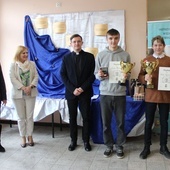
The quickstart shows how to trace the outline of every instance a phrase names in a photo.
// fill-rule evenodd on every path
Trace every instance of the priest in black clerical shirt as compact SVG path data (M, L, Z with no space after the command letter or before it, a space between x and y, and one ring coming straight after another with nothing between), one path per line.
M60 71L61 77L66 89L65 92L65 98L66 96L69 111L70 121L70 131L71 143L68 148L71 151L75 150L77 143L78 130L77 125L77 109L78 107L80 111L83 119L82 136L84 144L84 147L86 151L90 151L91 147L89 142L90 134L90 128L89 130L90 122L90 108L91 98L93 95L93 90L92 85L95 79L94 72L95 64L95 60L93 54L83 51L82 48L83 43L82 38L79 34L75 34L71 36L70 40L70 44L74 51L70 53L63 57L62 65Z

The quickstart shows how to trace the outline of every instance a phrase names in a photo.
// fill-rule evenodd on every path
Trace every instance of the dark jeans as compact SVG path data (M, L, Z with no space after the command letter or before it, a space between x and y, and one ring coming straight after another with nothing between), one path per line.
M83 121L82 134L82 138L84 142L89 142L90 134L89 125L90 127L90 110L91 98L82 98L76 97L76 98L71 100L67 100L69 112L70 120L70 135L72 142L76 143L77 141L78 130L77 123L77 112L78 106L81 113Z
M169 110L169 104L163 103L152 103L146 102L146 111L145 116L146 118L145 127L144 142L146 146L150 146L152 144L151 139L152 131L152 127L154 120L155 112L158 104L160 119L160 128L161 126L160 133L160 144L161 146L165 146L167 144L168 130L168 126Z
M125 143L126 138L125 136L124 125L125 121L126 103L126 96L115 96L101 95L100 98L101 113L102 117L103 129L103 135L104 143L108 148L112 148L114 143L114 141L111 128L111 123L113 112L114 112L116 118L117 132L117 140L115 141L116 145L121 146Z

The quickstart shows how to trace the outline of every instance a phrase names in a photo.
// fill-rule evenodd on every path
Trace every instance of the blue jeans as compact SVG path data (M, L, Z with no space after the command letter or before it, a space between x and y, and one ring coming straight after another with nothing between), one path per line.
M118 146L122 146L125 142L126 140L124 128L125 119L126 105L126 96L115 96L101 95L100 98L101 113L103 126L103 134L104 144L109 148L113 148L113 144L115 143ZM114 139L112 134L111 125L112 116L113 112L115 114L117 127L117 140L114 142Z

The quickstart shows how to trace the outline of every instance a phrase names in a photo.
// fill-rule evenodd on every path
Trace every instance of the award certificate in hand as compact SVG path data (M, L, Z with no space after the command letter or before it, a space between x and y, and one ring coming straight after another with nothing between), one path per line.
M159 71L158 84L158 90L170 91L170 68L168 67L159 67Z
M110 61L109 64L109 70L108 68L109 76L109 83L119 83L119 82L121 79L122 75L121 70L120 61Z

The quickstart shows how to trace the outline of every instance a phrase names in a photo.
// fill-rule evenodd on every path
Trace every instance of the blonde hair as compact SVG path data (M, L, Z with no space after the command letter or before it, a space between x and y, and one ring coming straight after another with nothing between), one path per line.
M14 56L14 59L12 60L16 61L20 61L21 60L20 57L21 53L25 50L28 50L28 48L24 46L20 46L22 45L18 46L16 52Z

